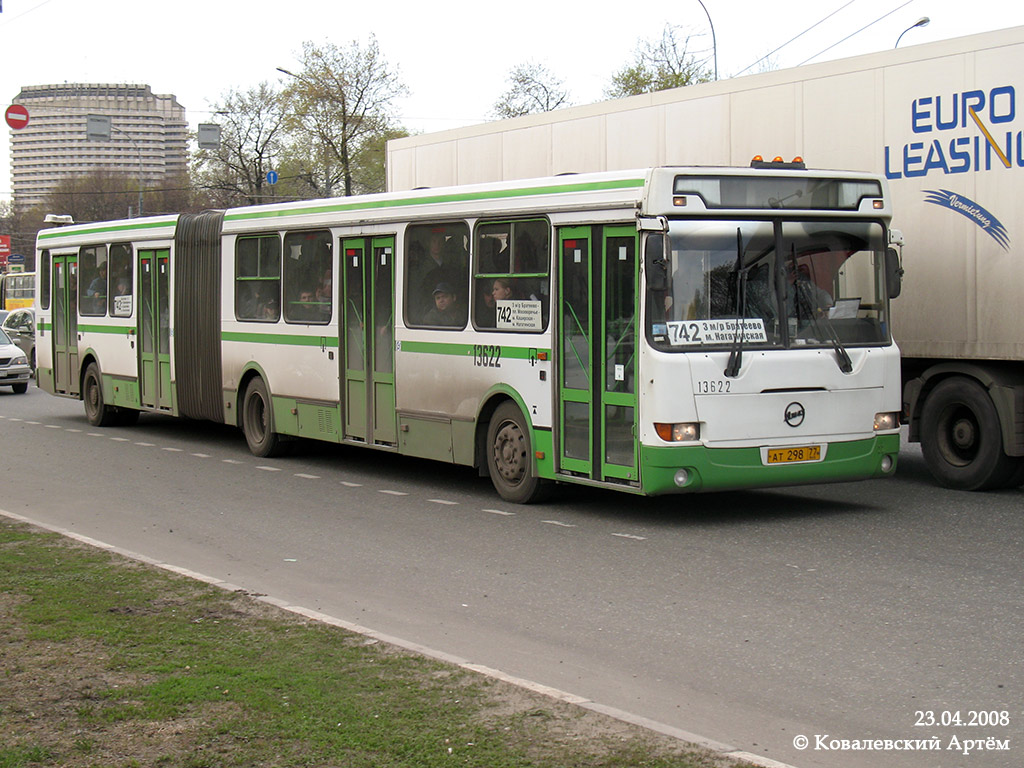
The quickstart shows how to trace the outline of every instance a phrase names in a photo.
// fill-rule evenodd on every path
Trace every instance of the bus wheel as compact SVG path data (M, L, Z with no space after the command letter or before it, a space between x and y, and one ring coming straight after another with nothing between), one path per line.
M267 388L262 378L256 377L250 381L245 391L242 406L242 427L251 453L260 457L273 457L281 454L281 437L273 431L272 404Z
M985 490L1003 487L1015 473L1017 461L1003 452L1001 430L997 411L986 390L979 383L964 377L953 377L940 382L928 396L922 411L921 438L922 451L930 471L936 480L945 487L962 490Z
M524 504L542 500L550 485L533 474L532 467L532 449L530 444L529 431L522 413L515 403L507 401L497 408L489 423L486 447L488 469L493 485L502 498L511 502Z
M102 387L98 366L94 363L90 363L85 372L82 385L82 396L88 422L93 426L110 426L117 423L117 409L106 405L103 400Z

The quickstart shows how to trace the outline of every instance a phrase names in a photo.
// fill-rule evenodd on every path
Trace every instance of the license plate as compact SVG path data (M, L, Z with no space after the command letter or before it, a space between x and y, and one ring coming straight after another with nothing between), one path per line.
M767 454L767 464L780 464L791 463L812 462L821 461L821 445L813 445L811 446L801 446L778 449L768 449Z

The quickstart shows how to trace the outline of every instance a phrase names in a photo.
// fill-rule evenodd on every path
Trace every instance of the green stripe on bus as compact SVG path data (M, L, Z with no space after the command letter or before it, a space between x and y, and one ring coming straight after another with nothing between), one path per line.
M303 335L223 331L221 335L223 341L258 343L298 346L327 346L336 347L338 343L338 337L330 336L313 336Z
M620 179L598 182L567 184L506 190L479 191L470 193L456 193L423 197L382 200L374 200L291 209L258 210L226 214L225 221L241 221L268 218L390 208L429 204L525 197L573 192L596 191L639 188L645 184L644 178L638 179Z
M480 345L453 343L435 342L401 341L399 351L405 352L454 356L473 356ZM490 350L487 354L495 354L494 347L500 346L500 354L502 358L515 359L534 359L541 353L546 354L550 359L550 349L497 345L485 345Z
M136 230L147 230L168 227L174 228L176 224L176 218L171 218L154 221L139 223L132 223L94 227L81 228L65 227L57 229L39 231L38 240L44 240L69 236L103 234Z
M116 326L83 324L79 323L76 329L80 332L116 334L128 334L135 330L135 326Z

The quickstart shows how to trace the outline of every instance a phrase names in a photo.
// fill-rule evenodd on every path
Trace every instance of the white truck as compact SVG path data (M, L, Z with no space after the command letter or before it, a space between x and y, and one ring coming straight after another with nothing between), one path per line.
M904 417L911 441L920 441L930 471L943 486L977 491L1024 484L1024 108L1017 114L1017 89L1024 95L1024 26L939 42L397 140L388 145L388 183L391 190L578 172L670 165L748 165L753 155L803 157L809 167L884 172L890 184L895 213L893 225L904 233L903 263L906 273L902 294L893 304L893 332L902 352Z

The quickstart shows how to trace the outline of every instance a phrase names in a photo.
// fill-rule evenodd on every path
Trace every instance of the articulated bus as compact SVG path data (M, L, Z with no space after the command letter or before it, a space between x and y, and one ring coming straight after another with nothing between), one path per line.
M237 425L258 457L278 454L297 438L312 438L475 467L509 502L534 502L555 482L588 484L648 495L853 480L892 475L899 446L900 372L889 323L889 302L899 287L898 252L890 246L890 210L884 178L868 174L812 171L767 163L768 168L654 168L270 205L54 228L38 234L38 382L50 393L82 399L91 425L129 424L145 411Z
M0 308L9 311L33 306L33 302L35 294L35 273L27 272L7 272L0 275Z

